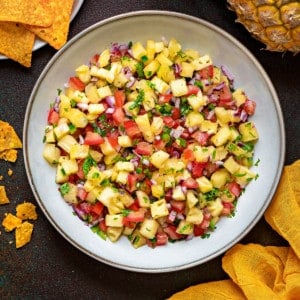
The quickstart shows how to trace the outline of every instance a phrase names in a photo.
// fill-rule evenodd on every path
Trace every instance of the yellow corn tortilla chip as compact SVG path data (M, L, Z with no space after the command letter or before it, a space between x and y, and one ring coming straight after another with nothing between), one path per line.
M1 152L7 149L13 149L22 148L22 143L15 131L13 127L8 123L0 120L0 152Z
M8 22L0 22L0 52L9 58L20 63L21 64L26 67L30 67L31 65L32 51L35 39L35 35L31 32L27 30L21 25L16 23Z
M36 206L33 204L29 202L25 202L21 204L19 204L17 205L16 210L16 216L21 219L23 220L27 220L30 219L35 220L37 219Z
M0 204L6 204L10 203L9 199L6 194L5 186L0 186Z
M9 232L20 226L21 226L22 222L23 221L19 218L10 213L6 213L5 216L5 217L2 222L2 224L7 232Z
M14 22L33 25L44 26L46 27L51 25L53 20L53 14L51 9L49 5L52 0L31 0L27 1L21 0L0 0L0 21L5 21Z
M69 31L70 18L73 4L74 0L67 0L63 1L59 0L52 0L50 5L54 15L54 19L52 25L48 27L32 26L25 25L26 28L37 35L40 38L48 43L56 49L60 49L66 42Z
M30 242L32 233L33 231L33 224L30 223L26 221L22 223L21 226L17 227L15 231L15 236L16 248L18 248L22 247L28 243Z
M6 161L12 162L16 162L17 158L17 150L13 149L7 149L1 152L0 153L0 159L2 159Z

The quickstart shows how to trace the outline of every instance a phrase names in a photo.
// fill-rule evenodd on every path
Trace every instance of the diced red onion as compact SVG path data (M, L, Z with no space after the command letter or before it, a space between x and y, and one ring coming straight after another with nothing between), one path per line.
M156 180L152 179L150 181L152 185L156 185L157 184Z
M161 139L160 135L156 135L155 138L155 140L160 140Z
M165 36L162 36L161 39L164 44L164 46L168 46L168 41Z
M53 108L56 112L59 112L59 105L61 101L60 97L58 95L55 99L54 103Z
M242 122L246 122L248 118L248 116L247 112L243 109L240 114L240 118Z
M109 114L113 114L115 112L115 108L110 107L106 109L106 113Z
M230 72L226 66L222 65L221 68L221 69L224 74L228 79L228 80L232 82L234 81L234 77L233 76Z
M188 127L188 132L191 133L195 132L198 128L199 127L195 126L193 127Z
M176 158L180 158L180 153L177 151L173 151L171 156Z
M213 87L213 90L217 90L218 91L224 88L225 84L225 82L221 82L221 83Z
M211 111L210 110L206 116L206 119L211 120L215 114L215 112L216 111L212 110Z
M150 164L149 160L145 158L142 159L142 164L146 165L147 166L151 165Z
M188 236L187 234L186 241L192 240L194 238L194 234L189 234Z
M79 102L78 104L77 102L77 106L80 110L84 111L88 110L88 104L86 103Z
M126 85L127 88L131 88L135 83L137 79L135 77L131 76L129 79L129 80Z
M176 139L177 139L181 136L184 131L184 128L180 126L179 125L176 129L172 129L170 133L170 135Z
M184 194L188 193L187 192L187 187L185 186L181 186L181 189Z
M79 144L82 144L80 145L84 144L84 139L82 135L79 135L78 140L79 138Z
M180 98L176 97L175 99L175 103L174 103L176 108L180 108Z
M219 100L219 96L216 94L212 94L208 96L209 103L214 103L218 101Z
M185 218L183 214L182 213L178 213L177 216L178 219L180 220L184 220Z
M215 163L217 166L221 166L225 163L223 161L219 160L220 161L216 161Z
M170 222L174 222L176 218L177 214L177 212L173 210L171 210L168 216L168 219Z
M191 172L193 167L193 166L192 162L188 162L187 166L187 170Z
M111 95L112 96L109 96L105 97L105 100L107 104L111 107L114 107L115 105L115 97Z

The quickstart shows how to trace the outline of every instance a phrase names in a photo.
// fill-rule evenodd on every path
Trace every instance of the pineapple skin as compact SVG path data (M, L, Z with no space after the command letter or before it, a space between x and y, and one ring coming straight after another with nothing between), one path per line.
M230 9L234 11L237 15L237 22L241 23L252 35L252 36L266 45L266 50L280 52L290 51L296 54L300 51L300 0L227 0Z

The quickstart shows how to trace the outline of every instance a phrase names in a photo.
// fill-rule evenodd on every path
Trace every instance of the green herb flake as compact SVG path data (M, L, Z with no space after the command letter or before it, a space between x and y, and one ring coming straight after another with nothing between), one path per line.
M87 175L89 171L92 166L97 166L97 164L95 160L89 155L84 161L83 164L82 168L83 168L84 175L87 176Z
M67 182L63 184L62 184L59 189L62 196L63 196L69 193L70 191L70 186L68 182Z
M136 108L140 108L140 106L141 106L143 102L145 97L145 93L143 89L142 88L139 92L139 93L136 99L133 103L133 104L129 106L129 110L132 110Z
M71 123L69 125L68 123L69 130L71 134L74 134L75 133L77 128L76 127L76 126Z

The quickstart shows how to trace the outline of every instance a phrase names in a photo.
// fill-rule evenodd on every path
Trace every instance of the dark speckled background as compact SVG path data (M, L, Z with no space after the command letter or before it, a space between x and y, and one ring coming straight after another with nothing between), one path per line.
M162 274L140 274L116 269L93 260L72 246L59 235L38 209L39 217L36 223L31 243L16 251L14 244L14 236L3 231L0 237L0 299L142 299L163 299L180 290L194 284L226 278L226 274L221 269L221 256L205 264L186 270ZM253 39L241 25L235 23L235 14L227 9L225 0L176 0L172 1L162 0L158 1L154 0L108 1L86 0L77 16L71 24L70 37L96 22L111 16L135 10L153 9L177 11L202 18L222 28L234 36L251 51L266 70L278 93L284 116L286 128L287 147L285 163L290 164L300 156L300 57L289 54L273 53L261 50L264 46ZM10 122L21 137L26 106L32 89L39 75L49 60L56 52L48 45L34 53L32 67L28 70L9 60L0 60L0 119ZM0 220L6 211L14 212L16 204L26 200L36 203L27 181L21 150L16 164L0 162L0 173L4 178L1 184L5 184L11 204L0 207ZM251 232L241 241L245 243L253 242L265 245L285 245L285 241L274 232L262 218ZM15 172L10 178L7 174L8 167Z

